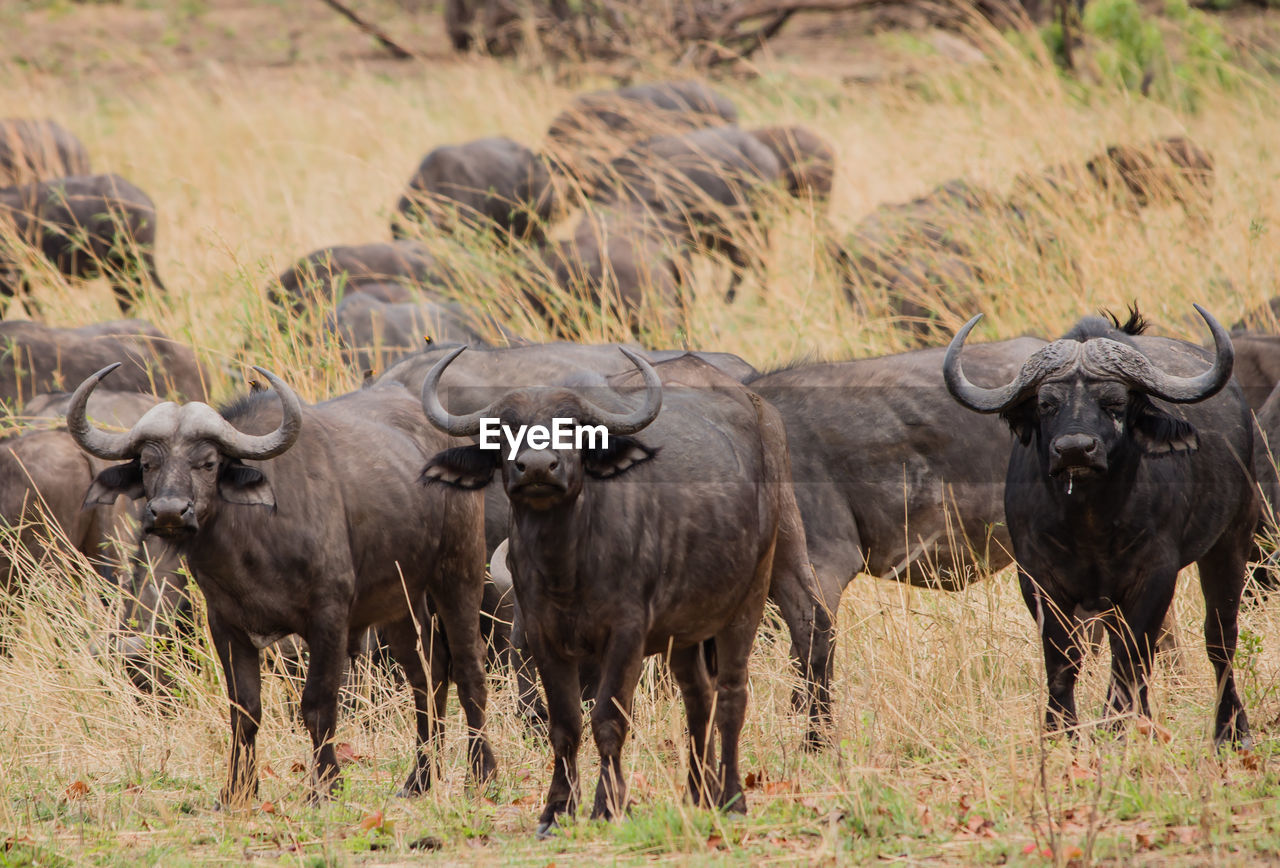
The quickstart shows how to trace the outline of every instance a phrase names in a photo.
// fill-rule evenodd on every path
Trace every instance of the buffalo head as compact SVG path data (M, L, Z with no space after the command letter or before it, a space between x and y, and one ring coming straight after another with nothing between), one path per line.
M106 460L128 460L126 464L111 466L97 476L86 495L85 506L113 503L119 495L148 499L140 520L144 531L173 539L191 535L211 516L219 500L237 504L275 506L273 490L261 471L243 464L243 460L264 460L282 454L296 442L303 419L298 398L286 384L264 369L254 368L272 384L283 408L282 423L273 433L252 436L236 429L214 409L200 401L181 405L166 401L151 408L128 432L112 433L94 428L85 417L88 398L101 380L120 366L117 362L86 379L74 393L67 414L68 431L84 451Z
M1197 376L1184 378L1159 370L1132 343L1127 336L1140 330L1105 329L1107 337L1079 327L1067 337L1048 344L1029 357L1012 383L988 390L969 382L960 365L961 346L982 315L974 316L954 337L944 359L944 377L949 392L963 405L980 413L1000 413L1024 446L1035 440L1042 465L1049 476L1066 482L1068 493L1076 479L1103 476L1131 454L1157 455L1197 449L1197 433L1188 422L1167 413L1151 401L1152 397L1173 403L1195 403L1215 395L1230 380L1234 357L1229 335L1214 318L1198 305L1194 306L1214 334L1216 354L1212 367Z
M641 372L646 386L643 405L628 414L605 411L575 391L567 388L528 388L513 390L479 411L459 416L444 409L436 390L446 368L466 347L459 347L436 364L423 382L422 399L427 418L439 429L458 438L482 434L482 444L448 450L432 458L423 473L424 480L477 489L488 484L495 469L501 467L505 491L513 503L540 510L571 502L579 496L586 476L608 479L652 458L657 452L629 436L643 429L657 417L662 403L662 384L652 366L626 348L621 350ZM562 432L571 426L576 435L563 437L561 444L535 435L535 427L554 435L559 419ZM499 420L502 433L497 433L499 426L486 427L486 420Z

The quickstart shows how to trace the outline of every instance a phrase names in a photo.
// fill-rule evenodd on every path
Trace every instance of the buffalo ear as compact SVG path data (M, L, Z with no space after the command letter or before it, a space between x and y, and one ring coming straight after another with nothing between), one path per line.
M420 477L423 484L440 483L468 490L481 489L488 485L496 468L500 452L495 449L482 449L477 445L452 448L441 452L429 460Z
M83 509L98 505L113 505L118 497L122 495L132 500L144 497L144 492L140 461L136 458L128 463L110 466L99 473L93 481L85 497Z
M586 472L592 477L601 479L610 478L621 474L638 465L653 459L660 450L649 448L639 441L629 436L610 436L606 447L583 450L583 465Z
M1160 455L1178 452L1190 452L1198 449L1198 436L1194 427L1188 422L1159 409L1144 396L1136 408L1131 427L1137 442L1147 455Z
M229 460L220 469L218 480L219 495L226 502L239 505L276 507L273 489L263 473L259 469L250 467L237 460Z
M1004 419L1021 444L1025 446L1030 444L1038 425L1038 420L1035 408L1037 399L1034 394L1030 397L1000 412L1000 417Z

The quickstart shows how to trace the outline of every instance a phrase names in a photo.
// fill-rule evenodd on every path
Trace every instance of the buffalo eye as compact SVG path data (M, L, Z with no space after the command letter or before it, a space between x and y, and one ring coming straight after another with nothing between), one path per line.
M204 471L211 471L216 467L216 462L211 459L202 462L197 465L197 469Z
M1050 398L1040 398L1038 402L1038 410L1041 415L1052 415L1058 411L1058 403L1054 400Z
M149 472L154 470L155 466L154 462L150 460L146 459L142 459L140 463L141 465L141 469L145 472Z

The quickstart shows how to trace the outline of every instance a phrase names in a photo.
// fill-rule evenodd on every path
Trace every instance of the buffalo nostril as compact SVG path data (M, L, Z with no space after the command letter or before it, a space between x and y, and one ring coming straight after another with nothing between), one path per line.
M526 471L526 466L524 462L520 461L516 461L515 464L517 471L522 472Z
M554 470L558 468L559 464L558 459L554 459L549 463L548 468L550 470Z

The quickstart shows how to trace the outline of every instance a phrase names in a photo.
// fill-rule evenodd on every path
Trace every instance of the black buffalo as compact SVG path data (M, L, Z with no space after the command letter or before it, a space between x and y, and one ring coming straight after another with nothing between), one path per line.
M331 305L341 292L365 291L387 303L399 303L413 300L417 289L441 285L444 280L436 259L421 242L406 239L390 242L378 242L356 245L341 245L319 249L308 254L283 271L267 289L267 296L272 303L290 308L295 313Z
M551 158L553 167L576 188L568 193L590 195L604 178L610 161L638 142L655 137L673 135L696 129L737 123L738 111L729 99L697 81L668 81L637 85L579 95L550 124L544 149Z
M813 131L801 126L773 126L748 130L750 134L773 152L781 167L787 192L795 198L810 198L823 203L830 198L834 185L836 162L834 149L830 143Z
M606 429L608 439L567 448L524 445L514 455L473 445L442 452L427 464L423 478L452 487L483 488L498 470L511 505L509 562L528 641L547 695L555 769L538 830L543 835L577 802L577 757L582 725L580 666L594 662L600 676L590 722L602 763L592 816L616 817L627 805L620 755L644 656L666 654L685 701L690 742L690 794L696 802L746 810L738 768L738 742L745 714L748 657L770 585L803 583L808 572L802 524L789 486L785 433L775 410L742 386L694 358L682 358L655 369L632 352L623 350L644 377L641 406L622 412L606 411L575 388L514 389L476 412L457 415L445 410L437 393L441 378L461 347L434 366L423 385L423 405L432 424L456 437L475 436L484 419L500 419L504 425L549 424L556 417ZM713 717L720 736L721 758L715 773L708 733Z
M0 295L11 297L23 286L26 270L21 254L24 246L38 252L65 275L82 279L104 275L111 281L120 310L127 314L148 281L156 290L165 290L156 270L154 255L157 227L155 204L145 192L117 174L66 177L0 190L0 235L8 235L18 248L0 256Z
M540 242L544 237L544 227L555 211L555 194L546 162L530 149L508 138L495 136L462 144L437 147L424 157L397 205L397 215L392 222L392 235L399 239L408 234L404 223L427 223L442 231L451 231L459 224L481 227L491 225L519 239Z
M146 499L142 529L177 544L206 600L211 637L224 672L231 707L232 753L223 802L242 803L257 794L256 735L261 718L259 649L288 634L300 634L311 654L300 708L314 748L316 794L325 797L340 780L334 745L338 694L346 660L369 626L380 625L413 690L417 725L416 761L402 791L416 794L431 785L430 743L437 741L450 676L455 681L467 720L471 771L482 779L493 773L493 756L484 732L486 696L479 632L479 606L483 589L484 549L482 505L479 495L419 485L422 463L448 442L424 423L421 407L402 387L387 384L305 407L286 384L259 368L274 390L250 395L220 412L200 403L158 405L126 433L112 434L91 426L84 416L85 400L110 369L103 369L78 387L68 413L68 429L85 451L106 460L128 460L99 473L85 500L89 504L114 502L118 495ZM429 625L433 611L439 617L452 656L449 672L433 661L430 681L417 651L418 625Z
M194 400L204 400L209 380L190 348L166 336L150 323L138 320L122 320L72 328L57 328L34 322L11 320L0 324L0 403L17 406L38 393L56 392L75 385L106 365L119 360L125 360L112 384L116 389L164 396L172 394Z
M49 119L5 118L0 120L0 188L21 185L59 177L90 174L92 170L86 149L77 137L60 124Z
M1083 657L1075 624L1080 615L1097 615L1111 628L1112 674L1108 703L1110 714L1148 713L1147 684L1156 637L1174 594L1178 570L1196 561L1206 606L1205 643L1218 682L1214 743L1250 744L1249 726L1232 675L1240 598L1259 508L1252 467L1253 431L1248 405L1231 377L1233 351L1226 330L1197 306L1214 335L1215 353L1181 341L1142 336L1143 323L1135 311L1124 327L1099 317L1085 318L1063 337L1033 354L1009 383L993 389L972 384L959 365L964 340L980 318L975 316L953 339L943 364L948 389L963 406L981 413L999 413L1015 434L1005 487L1005 509L1024 598L1041 632L1049 689L1047 724L1051 729L1077 726L1074 688Z

